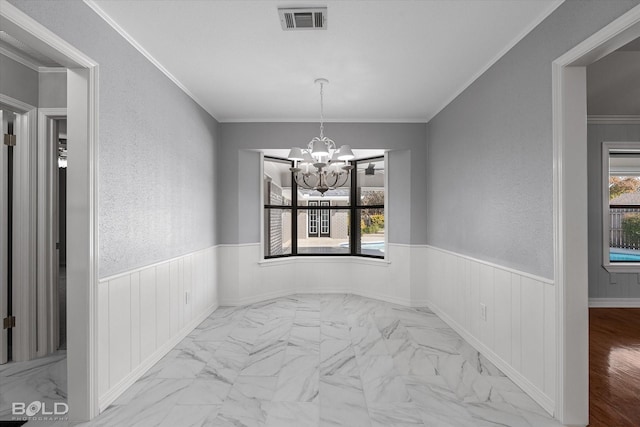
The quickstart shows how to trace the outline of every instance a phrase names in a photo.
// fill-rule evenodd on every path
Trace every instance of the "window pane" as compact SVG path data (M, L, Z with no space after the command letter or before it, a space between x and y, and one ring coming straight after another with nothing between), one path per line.
M272 256L287 255L291 254L292 230L291 229L291 210L287 209L277 209L265 209L265 228L264 226L265 234L265 256Z
M610 262L640 262L640 153L611 153L609 159L609 244L610 248L609 256Z
M384 158L377 158L369 160L359 161L357 167L357 196L358 204L362 206L373 205L384 205L384 185L385 181Z
M385 251L385 224L384 209L358 209L358 213L360 225L360 234L358 239L358 246L355 253L359 254L384 257Z
M263 179L264 187L264 205L291 205L291 173L289 169L291 166L291 161L264 158L264 175Z
M298 254L350 254L349 229L349 210L337 209L321 209L321 206L327 206L328 201L309 201L308 207L318 206L314 209L298 209Z

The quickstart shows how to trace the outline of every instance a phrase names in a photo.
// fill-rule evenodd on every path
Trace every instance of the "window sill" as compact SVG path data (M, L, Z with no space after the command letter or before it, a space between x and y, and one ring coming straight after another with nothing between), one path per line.
M391 261L387 259L370 258L354 256L335 256L337 257L327 256L316 257L310 256L292 256L290 257L264 259L258 262L261 267L265 267L289 264L300 262L309 263L353 263L369 265L385 266L391 263Z
M640 263L621 263L619 264L604 264L603 267L607 272L612 273L640 273Z

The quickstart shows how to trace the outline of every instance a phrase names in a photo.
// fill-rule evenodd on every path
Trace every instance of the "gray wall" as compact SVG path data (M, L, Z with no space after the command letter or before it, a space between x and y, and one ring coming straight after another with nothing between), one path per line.
M602 169L602 142L630 142L635 141L640 142L640 125L588 125L588 214L589 236L589 298L623 298L627 297L640 298L640 276L636 273L620 273L610 274L602 266L602 187L601 183Z
M587 1L567 0L450 104L429 123L429 136L427 190L427 214L428 244L548 278L553 278L552 169L552 61L639 3L635 0Z
M171 258L216 244L215 221L215 165L218 123L185 94L86 5L79 1L12 1L13 4L99 63L99 200L100 278ZM69 232L73 232L73 224L69 224Z
M39 72L39 86L38 86L39 102L38 106L41 108L65 108L67 105L67 79L66 72Z
M38 106L38 72L35 71L23 65L4 55L0 54L0 93L21 101L36 107Z
M259 154L254 150L267 149L285 149L295 146L303 146L320 131L317 123L222 123L221 128L221 141L217 165L218 175L219 237L220 243L235 244L260 242L260 212L262 207L259 195L261 180L259 173ZM338 145L349 144L352 148L385 149L393 150L390 154L389 177L389 241L393 243L422 244L426 243L426 201L424 189L426 177L426 124L352 123L330 123L325 125L325 134L336 141Z
M589 115L621 115L640 114L640 51L618 51L610 54L587 67L587 111Z

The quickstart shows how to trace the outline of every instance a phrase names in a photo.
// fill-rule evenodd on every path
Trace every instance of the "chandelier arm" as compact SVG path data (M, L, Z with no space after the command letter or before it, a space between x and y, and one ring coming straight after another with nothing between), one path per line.
M307 175L303 174L303 178L304 186L302 186L306 189L313 189L313 185L312 187L307 181Z
M342 173L342 172L337 175L339 176L344 175L344 181L338 186L340 187L346 184L348 180L350 175L349 171L345 172L347 173Z

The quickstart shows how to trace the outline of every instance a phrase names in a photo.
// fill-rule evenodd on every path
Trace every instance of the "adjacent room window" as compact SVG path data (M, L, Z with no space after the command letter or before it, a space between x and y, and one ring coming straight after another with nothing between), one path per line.
M289 169L292 165L292 161L265 156L264 163L264 258L283 257L297 255L340 255L384 258L385 252L385 158L381 157L359 160L351 162L354 167L349 180L341 187L327 191L323 196L317 191L298 188Z
M603 239L604 267L611 271L618 271L634 269L640 270L640 144L626 143L603 143L603 175L604 179L603 192Z

